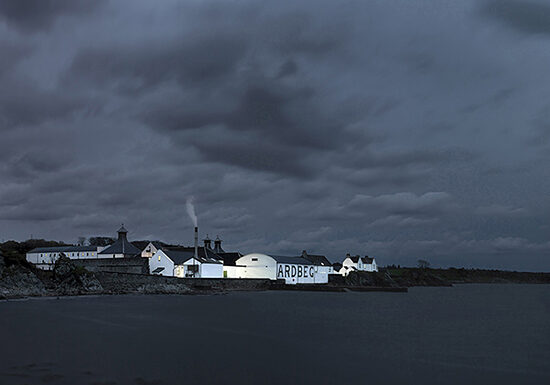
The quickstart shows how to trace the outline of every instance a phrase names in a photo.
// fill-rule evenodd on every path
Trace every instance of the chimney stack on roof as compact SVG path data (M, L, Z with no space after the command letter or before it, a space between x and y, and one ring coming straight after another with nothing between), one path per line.
M218 235L214 241L214 251L217 253L223 253L224 251L221 246L222 240L221 240Z
M195 226L194 229L194 258L197 259L198 259L198 226Z
M208 233L206 237L203 241L204 243L204 247L208 249L209 249L213 248L211 246L211 240L208 235Z

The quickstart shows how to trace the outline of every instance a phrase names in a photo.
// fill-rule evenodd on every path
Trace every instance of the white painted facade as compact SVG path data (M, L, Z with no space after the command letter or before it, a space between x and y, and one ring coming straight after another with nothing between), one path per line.
M346 276L352 271L357 271L378 272L378 268L376 263L375 258L361 257L357 256L353 257L348 254L342 263L342 267L339 272L341 275ZM372 258L372 262L368 261Z
M234 278L261 278L275 280L277 279L277 263L274 258L264 254L256 253L248 254L236 260L235 264L242 267L238 269L239 276Z
M141 255L143 257L147 258L151 258L159 249L155 246L153 242L149 242L149 244L142 250Z
M174 276L174 263L162 250L158 250L149 260L149 270L150 274L154 274L166 276Z
M34 265L38 268L44 270L52 270L55 263L62 252L67 257L71 259L97 259L99 251L103 250L103 247L97 246L81 247L61 246L59 247L41 248L35 249L36 251L32 250L26 254L26 260Z
M252 253L237 259L235 268L227 271L230 278L261 278L274 280L279 279L284 279L286 284L303 284L324 283L328 283L328 274L320 271L318 266L312 264L300 257L288 257L284 258L278 257L274 257L264 254L256 253ZM226 265L225 269L229 268Z
M214 263L202 262L194 258L191 258L182 263L177 264L160 248L149 260L149 270L151 274L153 274L183 278L223 278L223 265L220 263Z

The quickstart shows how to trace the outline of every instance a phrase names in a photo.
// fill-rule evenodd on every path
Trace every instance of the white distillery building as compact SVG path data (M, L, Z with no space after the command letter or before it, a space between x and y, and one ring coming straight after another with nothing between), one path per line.
M284 279L286 284L319 284L328 282L328 274L320 271L320 266L302 257L274 256L257 253L244 255L244 256L236 260L234 268L227 270L228 278L262 278L274 280L279 279Z
M122 224L118 232L118 239L111 245L106 247L98 246L63 246L36 248L28 252L26 256L27 261L34 264L37 268L45 270L52 270L55 263L62 253L67 257L71 259L94 259L117 258L123 258L139 256L141 251L127 240L127 231Z
M352 256L348 253L346 257L342 263L342 267L339 272L341 275L346 276L352 271L357 271L378 272L378 268L375 259L367 256L361 257L358 255Z
M151 274L184 278L223 278L223 264L212 255L211 251L203 247L199 248L196 256L194 247L181 247L179 248L160 248L149 260L149 270Z
M30 251L26 255L26 260L34 265L38 268L44 270L49 270L53 269L53 266L62 253L67 257L71 259L97 259L99 254L103 247L95 246L58 246L56 247L48 247L36 248Z

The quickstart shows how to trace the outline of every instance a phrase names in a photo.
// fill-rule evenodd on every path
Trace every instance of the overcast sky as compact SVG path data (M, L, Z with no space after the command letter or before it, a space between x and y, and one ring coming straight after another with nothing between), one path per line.
M75 242L78 236L113 235L123 221L131 239L152 239L192 244L192 224L184 209L187 197L194 196L201 234L220 235L229 250L295 255L304 249L341 260L346 252L376 256L380 265L395 263L413 265L421 257L436 265L499 267L550 271L550 1L483 0L277 1L24 1L0 1L0 240L42 238Z

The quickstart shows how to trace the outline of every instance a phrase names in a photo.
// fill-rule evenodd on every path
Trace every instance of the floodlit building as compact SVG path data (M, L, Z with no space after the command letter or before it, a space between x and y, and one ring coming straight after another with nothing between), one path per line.
M44 270L49 270L53 269L53 266L62 253L67 257L71 259L97 259L99 254L103 247L95 246L58 246L54 247L42 247L31 250L26 254L26 260L34 265L38 268Z
M194 247L178 247L176 248L160 248L149 260L149 270L151 274L184 278L223 278L223 263L217 259L212 251L204 247L198 248L196 256Z
M352 271L358 271L377 272L378 268L375 259L367 256L361 258L360 255L352 256L348 253L346 257L342 263L342 266L339 272L341 275L346 276Z
M124 258L133 257L141 255L141 250L132 244L127 240L127 235L128 231L124 228L123 224L120 229L117 231L118 237L116 241L111 245L105 248L99 252L99 258Z
M328 274L320 271L320 266L302 257L273 256L257 253L251 253L243 256L235 261L235 267L232 271L228 271L228 278L262 278L275 280L278 279L284 279L286 284L303 284L324 283L328 283Z
M236 260L242 257L243 254L236 252L228 252L223 249L221 245L222 241L218 236L214 241L214 248L212 248L212 242L208 236L203 240L204 244L204 248L208 250L213 252L212 257L223 263L223 277L226 278L234 277L239 274L237 273L238 268L236 265Z

